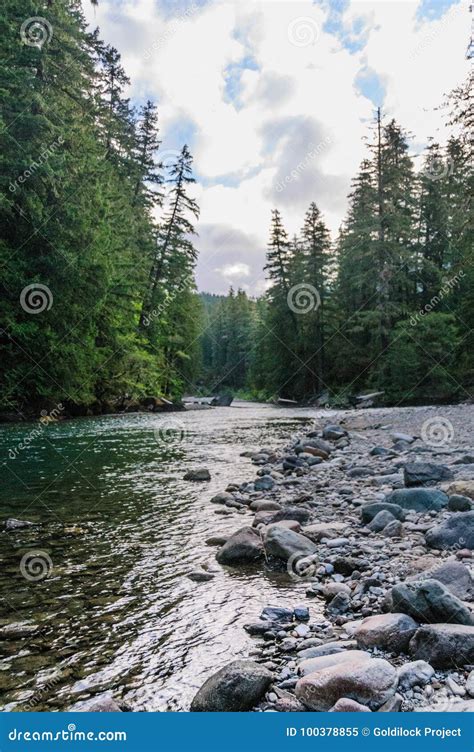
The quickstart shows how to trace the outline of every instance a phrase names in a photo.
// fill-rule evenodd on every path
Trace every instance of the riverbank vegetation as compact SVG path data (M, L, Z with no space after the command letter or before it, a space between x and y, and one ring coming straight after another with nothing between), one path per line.
M1 410L16 414L63 403L70 413L112 411L150 395L178 398L185 392L231 390L253 396L311 399L326 391L341 405L349 394L365 389L383 390L388 404L468 399L474 383L474 282L471 209L472 181L469 134L472 123L472 78L448 97L445 114L454 131L445 147L431 142L417 171L409 151L409 138L400 124L378 113L368 143L367 156L353 182L347 216L337 239L333 242L316 202L311 199L299 233L290 239L279 209L272 212L266 267L269 289L261 299L253 300L241 289L224 296L198 295L193 277L197 255L193 240L200 209L193 197L193 158L187 145L171 153L160 140L158 107L150 100L137 108L125 94L129 81L118 51L87 30L79 2L47 2L42 25L24 25L38 15L37 2L6 0L0 15L0 43L5 63L0 77L3 96L0 137L2 158L0 211L2 286L0 349Z

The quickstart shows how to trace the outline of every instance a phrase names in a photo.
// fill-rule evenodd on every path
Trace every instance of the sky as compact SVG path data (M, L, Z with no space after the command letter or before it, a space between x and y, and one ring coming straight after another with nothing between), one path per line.
M131 83L128 94L137 105L149 98L158 104L162 157L166 165L187 142L194 158L195 192L201 211L195 244L200 253L196 273L199 290L225 294L231 284L257 296L263 292L266 285L263 269L272 207L280 210L290 236L299 231L309 204L316 201L334 238L344 217L351 181L366 153L365 140L376 107L381 105L385 118L395 117L410 134L410 149L418 166L422 151L431 136L442 144L447 139L446 113L439 109L445 95L465 79L468 64L465 57L472 21L467 0L238 0L100 0L97 10L84 0L84 10L91 27L100 27L102 39L118 48Z

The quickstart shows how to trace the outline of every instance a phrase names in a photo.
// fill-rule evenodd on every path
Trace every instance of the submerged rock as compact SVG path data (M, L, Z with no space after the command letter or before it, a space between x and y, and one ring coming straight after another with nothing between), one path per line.
M272 681L273 677L270 671L256 662L249 660L237 660L224 667L211 676L200 688L192 701L190 711L195 712L234 712L251 710L262 698Z
M191 470L187 472L184 476L183 480L198 481L210 481L211 477L209 470L205 468L198 468L200 469Z
M5 521L5 531L12 531L27 528L34 527L34 523L26 520L21 520L13 518L10 518Z

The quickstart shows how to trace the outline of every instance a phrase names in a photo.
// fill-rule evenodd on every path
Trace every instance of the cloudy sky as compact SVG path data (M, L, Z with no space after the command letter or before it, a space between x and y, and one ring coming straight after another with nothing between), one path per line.
M150 97L158 103L163 157L171 159L186 141L194 156L197 196L201 208L197 244L200 254L196 277L201 291L226 292L230 284L258 295L265 287L263 267L271 208L280 208L289 233L297 232L308 204L316 200L334 236L344 215L350 182L365 152L363 139L378 104L388 118L393 116L412 134L411 153L419 154L431 135L441 142L446 141L445 115L437 109L446 93L463 80L467 71L466 51L471 23L467 0L263 0L188 0L100 0L98 10L83 2L91 26L100 26L102 38L118 48L131 81L130 96L138 104Z

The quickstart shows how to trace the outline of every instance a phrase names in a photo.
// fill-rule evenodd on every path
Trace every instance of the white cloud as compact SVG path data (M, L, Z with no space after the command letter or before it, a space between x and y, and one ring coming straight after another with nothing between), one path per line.
M110 0L102 0L95 14L105 39L119 48L132 83L131 95L140 99L150 97L158 101L163 149L179 147L183 132L191 135L191 146L200 183L198 190L200 205L198 283L202 289L225 291L229 281L262 291L264 283L262 272L271 208L281 208L290 234L300 228L305 210L313 199L319 204L332 231L336 232L344 214L349 183L366 151L363 140L375 105L358 90L357 77L366 68L374 72L387 88L384 110L414 134L416 142L422 145L431 134L442 140L445 114L436 109L446 94L464 78L466 70L464 55L469 29L467 5L461 0L437 20L417 20L417 0L353 0L340 18L346 32L365 43L354 51L346 49L336 34L323 31L330 9L311 0L213 1L202 7L179 5L171 17L156 0L128 0L118 7ZM302 170L298 168L315 145L325 144ZM94 14L87 2L84 10L93 24ZM285 188L277 189L283 179Z

